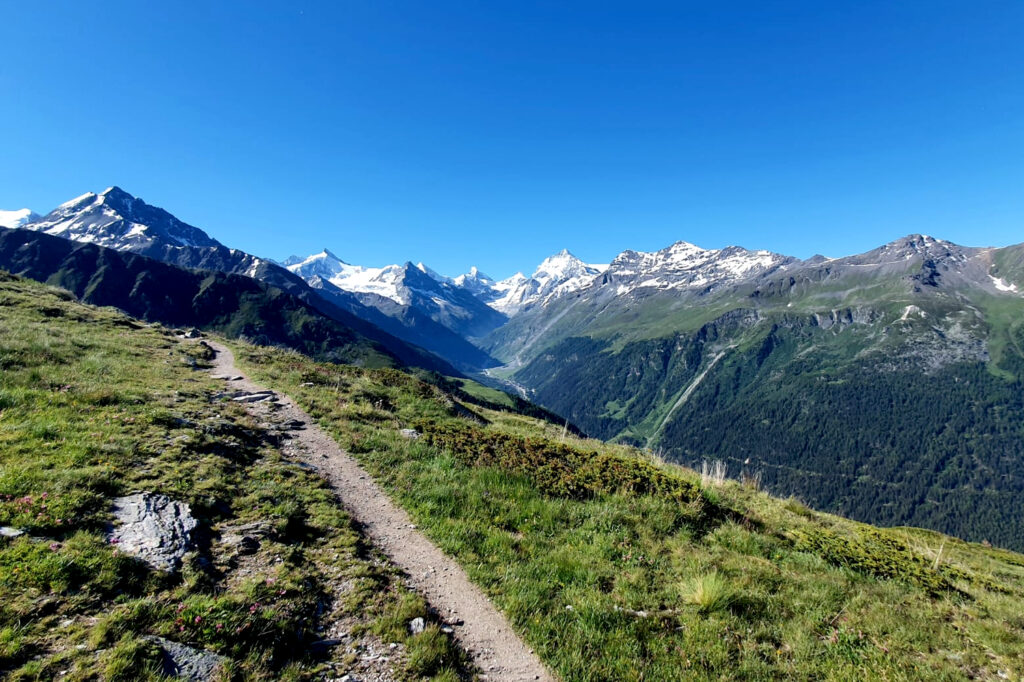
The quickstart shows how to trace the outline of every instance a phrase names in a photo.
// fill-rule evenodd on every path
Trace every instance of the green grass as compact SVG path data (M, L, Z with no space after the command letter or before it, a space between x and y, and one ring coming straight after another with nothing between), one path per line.
M410 637L406 628L381 626L416 617L431 619L425 602L404 587L400 578L363 539L323 481L282 456L273 439L236 404L214 397L224 386L201 371L210 351L194 341L179 340L160 326L141 324L114 311L79 305L62 292L0 273L0 524L26 530L26 535L0 543L0 677L12 680L158 679L158 651L143 635L156 635L216 652L231 659L224 679L261 680L339 678L345 670L327 671L307 645L326 636L320 629L330 620L342 620L356 642L401 643L405 654L393 659L401 679L456 679L464 673L464 657L434 626L430 636ZM179 575L155 573L105 540L111 497L141 490L157 492L188 503L211 539L189 554ZM255 555L237 558L217 538L233 526L262 521L270 529ZM343 600L333 601L336 586L345 585Z
M469 420L439 389L399 375L314 363L293 354L236 345L240 365L265 383L291 394L369 469L442 549L459 560L540 656L566 680L739 679L837 679L949 680L1024 676L1024 620L1019 613L1024 590L1024 556L911 529L882 530L812 511L796 500L779 500L732 481L702 491L696 472L654 462L629 448L564 436L556 425L505 412L473 408L479 420ZM595 460L604 470L625 472L624 485L592 474ZM401 437L397 430L417 426L426 436L414 442ZM683 499L663 491L675 489L696 491Z

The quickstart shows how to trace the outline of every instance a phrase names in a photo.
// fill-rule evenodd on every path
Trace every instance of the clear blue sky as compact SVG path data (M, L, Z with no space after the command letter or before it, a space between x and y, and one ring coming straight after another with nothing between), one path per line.
M801 256L857 253L913 231L974 245L1024 242L1024 2L1014 1L702 2L301 2L0 1L0 208L46 211L72 196L117 184L238 248L276 258L328 248L350 262L374 265L418 259L449 275L475 264L496 277L529 268L564 246L590 262L605 262L623 249L655 250L682 238L709 248L735 244Z

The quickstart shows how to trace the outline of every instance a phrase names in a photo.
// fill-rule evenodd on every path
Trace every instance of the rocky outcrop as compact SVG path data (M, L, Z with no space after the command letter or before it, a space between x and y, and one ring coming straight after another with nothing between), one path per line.
M117 544L120 550L143 561L156 570L174 572L180 567L182 558L192 544L192 535L198 524L187 504L173 500L163 495L144 492L115 499L113 510L115 522L109 533L110 542Z
M145 638L157 645L162 651L162 671L165 676L197 682L204 682L214 679L214 675L218 672L227 661L227 659L209 651L199 649L158 637Z

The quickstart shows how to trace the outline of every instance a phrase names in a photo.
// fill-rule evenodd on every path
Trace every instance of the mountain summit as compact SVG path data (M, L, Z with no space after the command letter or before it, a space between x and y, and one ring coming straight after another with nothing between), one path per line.
M62 204L45 216L23 224L24 228L77 241L123 250L142 252L154 247L213 247L222 245L200 229L182 222L166 211L148 204L114 185L98 194L90 192Z

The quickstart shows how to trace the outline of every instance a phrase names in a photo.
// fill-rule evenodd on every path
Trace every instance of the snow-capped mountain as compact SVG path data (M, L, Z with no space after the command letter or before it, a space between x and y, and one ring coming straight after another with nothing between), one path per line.
M625 251L614 259L601 278L601 284L614 286L618 296L640 289L687 289L707 291L762 275L778 268L798 263L797 259L766 251L752 251L733 246L722 249L704 249L682 240L664 249L654 252Z
M482 336L505 322L507 318L500 312L490 307L468 289L439 274L422 264L389 265L377 268L349 264L325 249L298 262L289 258L288 270L309 282L317 278L324 280L341 290L358 295L363 303L390 314L394 313L393 304L414 309L447 328L465 337Z
M288 258L286 268L308 281L314 277L320 277L342 290L357 293L373 294L387 298L402 305L409 305L411 293L402 286L405 270L405 266L391 265L379 268L350 265L326 249L319 253L314 254L296 262L294 258Z
M179 220L163 209L154 207L116 187L111 187L99 194L90 192L62 204L45 216L25 223L21 227L73 240L123 250L141 252L155 246L198 247L222 246L201 230Z
M589 285L607 266L586 264L565 249L541 262L530 278L518 272L510 278L496 282L473 266L470 272L452 279L453 283L466 289L489 304L493 308L507 315L512 316L527 308L581 289Z
M0 227L13 228L19 228L32 221L39 219L40 216L26 208L12 211L0 210Z

